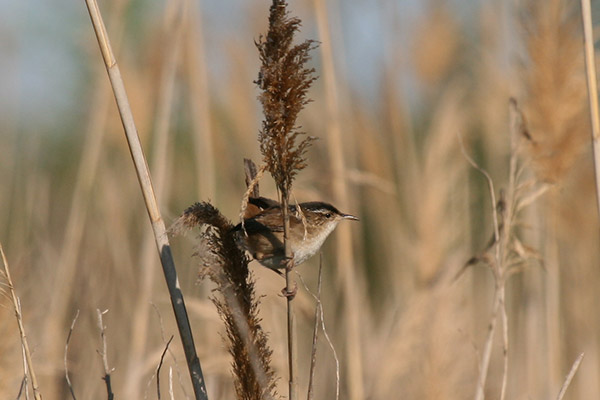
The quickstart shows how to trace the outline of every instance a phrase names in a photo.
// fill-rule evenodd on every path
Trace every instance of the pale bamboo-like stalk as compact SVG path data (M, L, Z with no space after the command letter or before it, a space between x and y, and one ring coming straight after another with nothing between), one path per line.
M600 215L600 123L600 119L598 101L597 78L596 79L594 41L590 0L581 0L581 4L584 35L584 47L586 70L588 92L591 122L592 132L592 143L594 158L597 207Z
M196 353L194 342L182 292L179 283L164 222L161 216L155 196L148 167L143 152L121 75L114 55L112 51L106 29L97 4L95 0L86 0L88 9L115 97L125 132L128 144L151 223L164 274L188 366L196 399L207 399L207 395L200 363Z
M35 400L40 400L43 399L39 390L39 386L33 366L32 361L31 354L28 343L23 322L22 313L20 302L15 292L7 260L1 244L0 245L0 254L2 259L4 270L4 274L7 281L18 325L23 351L24 353L28 371L30 376Z
M349 400L362 400L366 397L363 381L361 331L358 300L361 296L357 281L349 227L340 226L337 233L336 254L338 281L342 283L344 304L344 316L346 342ZM337 206L345 210L349 209L349 190L345 179L346 165L343 153L344 143L342 138L341 115L335 72L326 5L323 0L314 0L318 29L321 43L320 47L323 60L323 77L326 90L327 126L327 137L328 151L330 155L330 166L333 175L332 180L333 195Z

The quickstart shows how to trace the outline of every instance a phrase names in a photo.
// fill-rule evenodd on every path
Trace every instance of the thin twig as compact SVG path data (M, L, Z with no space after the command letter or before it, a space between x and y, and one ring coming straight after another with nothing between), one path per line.
M76 314L72 321L68 335L66 341L64 353L64 359L65 377L72 399L76 400L76 398L69 374L68 361L68 349L71 337L77 320L79 315L80 310L77 310Z
M165 348L162 353L160 359L156 372L157 388L157 396L159 400L161 399L160 390L160 370L162 366L164 360L164 356L165 356L169 348L169 346L174 336L172 335L166 344Z
M315 299L318 305L320 325L329 346L332 351L336 366L336 395L335 399L338 400L340 392L340 366L339 359L337 353L326 328L324 316L324 312L320 298L315 295L308 287L300 274L297 271L297 275L306 291Z
M18 394L16 398L18 400L20 399L24 389L27 391L27 375L25 375L21 381ZM29 398L28 394L26 394L26 398L28 399Z
M317 292L316 297L317 301L315 309L315 322L313 332L313 336L311 356L311 362L310 367L307 400L313 400L314 382L314 378L316 362L318 335L319 322L320 314L319 312L321 304L320 299L321 294L322 276L322 258L320 255L319 266Z
M479 375L477 381L476 395L475 400L483 400L484 396L485 382L486 382L489 365L491 357L493 340L497 323L497 316L501 301L499 296L499 292L496 291L492 313L492 315L488 329L488 334L485 342L479 369Z
M27 361L27 357L25 349L25 348L22 343L21 346L21 355L23 368L23 372L24 374L22 382L26 383L25 384L24 389L25 387L25 398L28 400L30 399L28 382L29 375L28 370L29 372L29 365ZM17 309L20 314L21 312L21 307L20 300L21 299L17 298ZM19 396L20 398L21 391L20 389Z
M566 377L557 397L557 400L562 400L571 382L581 363L584 357L584 353L581 353L574 362L567 376Z
M600 213L600 121L596 72L595 68L596 64L595 59L594 40L590 0L581 0L581 5L584 35L584 47L586 71L592 133L592 144L594 157L596 192L598 212Z
M336 374L336 393L335 400L339 400L340 396L340 362L338 356L332 341L325 326L324 311L321 303L320 308L320 314L321 328L323 332L327 342L332 352L336 366L335 370Z
M201 367L195 348L193 337L182 293L179 284L167 233L155 196L146 160L144 156L120 71L113 53L99 8L95 0L86 0L88 9L115 97L127 139L128 144L151 223L164 274L188 366L196 399L206 400L208 399Z
M487 182L491 200L492 206L493 219L494 229L494 236L495 242L498 242L500 236L499 229L498 218L496 206L496 199L493 181L491 177L488 172L478 165L469 155L466 150L460 133L456 133L458 138L461 151L463 155L470 165L484 175Z
M488 330L488 334L484 345L476 390L475 400L483 400L485 395L484 392L491 356L493 340L495 333L498 312L501 311L503 319L503 323L505 335L504 348L504 369L501 399L505 392L507 365L507 329L506 312L503 305L504 301L504 278L501 273L500 232L495 191L493 181L488 172L479 166L467 153L463 143L461 135L457 134L458 139L461 151L466 160L485 177L488 187L490 193L494 228L494 239L495 257L494 268L492 268L496 285L492 315Z
M98 326L100 331L102 346L102 350L98 350L98 352L101 357L103 365L104 373L104 377L102 378L105 382L107 391L108 400L114 400L114 393L112 392L111 381L111 375L110 375L113 370L110 369L108 365L107 352L107 345L105 331L105 327L103 323L103 317L101 317L109 311L107 310L103 311L97 310Z
M169 347L168 351L172 359L172 361L175 366L177 374L180 387L186 399L189 398L182 380L182 376L178 361L176 356ZM153 302L151 304L159 320L159 325L161 337L163 343L166 341L164 327L163 319L159 309ZM144 395L145 400L148 396L148 391L155 376L155 371L148 381Z
M516 211L517 204L516 195L516 189L520 173L518 163L519 144L521 135L527 131L523 114L519 107L515 98L511 98L509 102L509 110L511 122L510 127L510 147L511 153L509 163L509 181L507 191L506 205L504 211L503 220L505 225L502 237L495 245L496 251L495 274L496 284L496 288L499 292L500 307L503 329L503 373L500 400L504 400L506 395L508 379L509 353L508 319L506 309L506 300L505 291L506 283L508 278L507 273L509 271L508 254L508 248L510 240L511 228Z
M24 360L27 366L26 371L28 370L30 376L35 400L41 400L42 397L39 388L32 362L31 355L27 339L23 322L20 301L15 292L7 260L1 242L0 245L0 252L2 259L4 271L4 274L6 278L11 296L20 335L22 348L24 353Z

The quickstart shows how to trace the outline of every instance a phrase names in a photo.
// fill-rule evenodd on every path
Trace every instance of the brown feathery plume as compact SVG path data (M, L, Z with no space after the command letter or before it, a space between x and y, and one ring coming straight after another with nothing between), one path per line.
M269 15L269 28L266 37L260 36L256 44L261 62L261 66L256 83L262 91L259 97L265 117L258 137L264 164L273 177L279 192L283 223L283 240L285 256L288 261L286 268L287 326L288 338L289 400L297 400L297 376L296 325L292 302L297 288L292 272L293 265L293 256L288 238L289 226L288 204L292 181L297 173L306 166L305 153L314 138L309 136L299 139L304 134L296 124L298 114L310 100L306 96L307 91L316 78L314 69L305 67L306 62L310 59L309 52L317 46L313 40L307 40L300 44L292 46L294 35L299 29L301 22L298 18L289 17L286 1L280 0L273 0Z
M215 290L222 296L213 295L211 299L215 305L219 314L225 323L229 351L233 359L232 365L235 378L235 388L238 400L259 400L276 398L274 372L270 365L272 352L267 343L267 335L262 329L258 315L260 302L255 293L254 280L248 268L249 259L236 244L232 230L235 226L208 202L192 204L171 227L170 232L177 234L195 227L201 227L200 243L194 255L201 258L201 267L199 275L201 279L208 277L218 286Z
M310 59L309 52L317 46L315 41L307 40L300 44L292 47L293 34L298 31L301 23L300 19L289 17L286 1L275 0L270 8L269 29L266 37L260 36L256 43L262 65L256 83L263 92L258 96L263 107L265 118L258 136L262 157L282 194L288 193L296 173L306 166L305 153L314 138L309 136L303 138L298 144L299 137L304 134L296 124L298 114L310 100L306 96L307 91L316 78L314 68L306 68L305 63Z

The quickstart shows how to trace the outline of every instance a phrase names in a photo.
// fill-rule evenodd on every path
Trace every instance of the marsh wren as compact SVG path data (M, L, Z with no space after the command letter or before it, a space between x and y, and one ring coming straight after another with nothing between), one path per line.
M254 215L245 215L243 229L242 224L238 224L234 229L238 245L249 252L253 257L263 265L274 270L286 267L285 251L283 241L283 221L281 207L278 202L260 197L262 198L251 198L248 205L258 212ZM358 220L355 216L342 213L330 204L322 202L307 202L298 204L299 210L296 205L289 205L289 215L290 231L288 235L295 265L299 265L315 254L321 247L327 237L343 219Z

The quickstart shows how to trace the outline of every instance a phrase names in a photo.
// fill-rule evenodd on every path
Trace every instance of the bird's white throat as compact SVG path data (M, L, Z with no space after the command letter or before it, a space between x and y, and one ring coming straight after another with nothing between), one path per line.
M300 264L305 261L309 258L313 256L321 247L324 242L329 235L336 227L339 221L334 222L336 223L330 223L322 230L311 238L304 238L301 243L299 243L300 247L292 247L292 251L294 255L294 260L296 265Z

